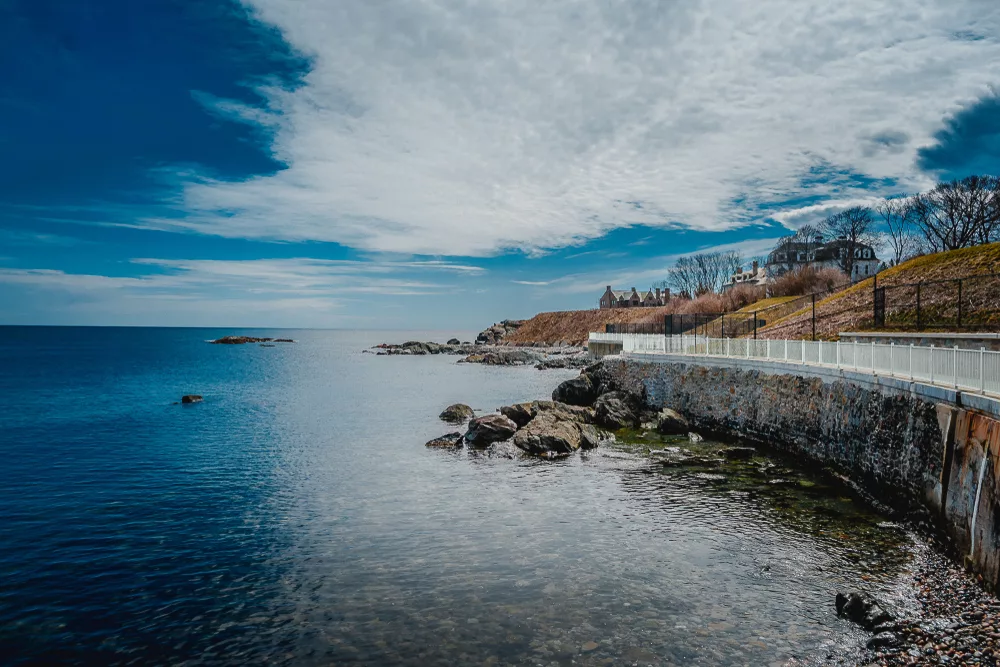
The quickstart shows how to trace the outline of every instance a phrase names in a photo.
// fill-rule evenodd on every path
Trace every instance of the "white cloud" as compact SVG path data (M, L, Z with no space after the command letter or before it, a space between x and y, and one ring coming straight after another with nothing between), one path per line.
M183 189L180 219L147 220L149 226L186 228L222 236L332 241L374 251L477 256L512 248L530 252L573 244L627 224L680 225L712 230L731 228L759 216L758 206L805 196L858 197L864 190L846 180L815 178L815 168L856 172L875 179L899 179L906 190L927 185L913 165L916 149L930 144L944 117L988 91L1000 53L1000 6L992 0L840 0L702 0L698 2L579 0L480 2L453 0L389 3L364 0L244 0L262 20L280 28L289 43L312 59L313 67L295 92L266 88L267 108L257 109L201 96L216 112L267 127L275 157L289 166L281 172L240 182L188 179Z

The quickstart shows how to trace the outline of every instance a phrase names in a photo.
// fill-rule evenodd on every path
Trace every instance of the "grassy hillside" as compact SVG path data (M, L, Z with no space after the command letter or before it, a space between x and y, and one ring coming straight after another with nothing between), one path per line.
M515 332L505 338L504 342L508 344L522 345L538 343L556 344L561 342L576 345L586 345L589 333L603 331L608 323L627 323L655 321L672 310L670 306L655 308L638 308L549 312L541 313L528 320Z
M922 324L935 323L932 329L947 330L956 328L959 302L956 283L939 284L933 281L952 280L969 276L984 276L1000 272L1000 242L987 245L919 257L887 270L878 275L878 284L887 288L886 330L913 329L916 323L916 288L903 286L921 281L920 299ZM873 280L869 279L816 303L816 338L833 339L841 332L873 329ZM962 301L962 323L965 328L1000 330L1000 279L963 280ZM758 332L760 338L807 338L811 336L811 307L807 307L772 322Z

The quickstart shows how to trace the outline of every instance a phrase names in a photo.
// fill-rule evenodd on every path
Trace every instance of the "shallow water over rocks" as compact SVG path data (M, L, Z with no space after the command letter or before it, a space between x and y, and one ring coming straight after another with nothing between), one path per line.
M850 660L868 637L834 614L836 591L866 589L900 608L912 603L898 585L911 554L911 535L870 511L837 484L774 457L724 459L718 443L665 437L631 438L555 462L527 458L507 442L482 450L425 448L424 442L442 433L441 409L465 401L482 415L516 402L541 398L577 371L459 365L453 356L379 357L360 351L387 337L386 333L282 332L298 344L273 348L203 345L222 333L203 330L38 330L6 332L0 337L0 361L14 373L0 376L0 387L14 402L0 418L0 452L8 462L0 495L0 652L16 664L55 662L208 664L591 665L785 665ZM700 464L669 466L651 452L673 447L696 450ZM172 405L177 396L197 390L205 399L196 405ZM405 338L425 339L434 334L407 333Z

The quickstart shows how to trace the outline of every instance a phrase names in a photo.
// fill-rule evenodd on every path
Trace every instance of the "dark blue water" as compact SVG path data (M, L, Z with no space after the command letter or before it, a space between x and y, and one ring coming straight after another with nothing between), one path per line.
M423 442L448 430L435 416L445 405L462 400L488 413L503 404L546 396L557 383L577 372L455 364L456 357L377 357L360 351L381 340L444 339L452 335L312 331L272 332L298 342L274 347L208 345L204 341L232 330L174 329L0 328L0 655L4 664L442 664L784 664L789 660L812 661L855 646L860 638L831 613L834 590L859 583L882 549L869 538L787 513L750 494L720 488L711 475L666 475L644 455L612 447L555 464L480 452L427 450ZM868 536L879 519L860 509L845 522L864 522ZM175 404L187 392L205 395L200 405ZM888 587L895 575L891 567L881 578Z

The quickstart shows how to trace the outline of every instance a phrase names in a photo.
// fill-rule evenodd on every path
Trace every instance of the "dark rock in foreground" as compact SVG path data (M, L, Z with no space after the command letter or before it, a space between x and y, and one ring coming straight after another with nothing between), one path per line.
M729 460L748 460L752 458L756 455L756 449L749 447L730 447L721 450L720 452L723 457Z
M553 391L552 396L553 401L580 406L588 406L592 405L597 397L597 391L590 376L585 373L577 377L563 382Z
M846 595L839 592L836 596L836 608L838 615L860 625L869 631L881 624L893 620L893 616L882 608L878 602L863 594L853 592Z
M689 431L690 425L687 419L672 409L664 408L659 414L657 418L656 427L657 432L663 435L686 435Z
M474 411L470 406L463 404L453 404L440 413L439 418L444 421L451 423L463 423L474 417Z
M570 405L551 401L533 401L500 408L500 413L514 421L520 427L525 426L540 413L552 411L559 413L561 419L583 423L594 423L594 412L591 408Z
M253 343L293 343L295 340L288 339L265 337L256 337L229 335L209 342L213 344L234 345Z
M462 447L463 435L458 432L452 432L431 440L426 443L426 447Z
M517 430L517 424L502 414L493 414L474 419L470 422L468 431L465 436L465 440L471 445L479 447L485 447L495 442L503 441L512 437Z
M559 411L547 411L540 413L514 435L514 444L527 453L545 458L560 458L568 455L579 449L587 449L598 447L603 435L593 425L565 419Z
M204 398L200 395L184 395L180 401L184 404L188 404L202 402Z
M594 405L596 423L605 428L616 430L637 426L639 422L639 416L634 406L628 401L628 397L618 392L610 392L599 396Z

